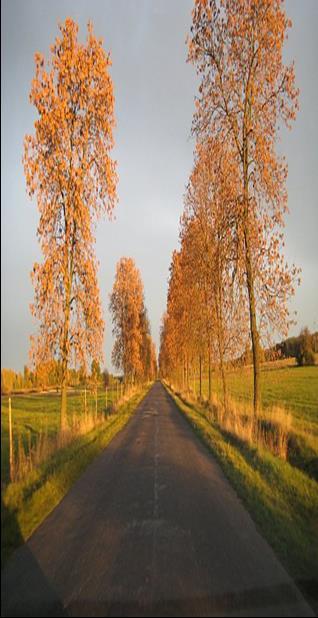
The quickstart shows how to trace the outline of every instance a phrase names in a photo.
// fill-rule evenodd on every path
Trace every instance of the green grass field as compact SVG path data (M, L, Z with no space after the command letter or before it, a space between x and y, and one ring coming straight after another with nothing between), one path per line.
M261 383L262 405L265 409L272 406L283 406L291 412L296 426L303 429L307 429L318 435L318 366L300 367L289 365L278 366L274 363L263 367L261 371ZM227 379L229 393L234 399L251 403L253 398L253 378L252 369L249 367L238 370L228 372ZM218 374L212 373L212 391L221 396L221 382ZM208 390L208 381L203 379L203 395L207 398ZM198 381L196 381L196 393L199 391Z
M60 421L60 393L46 392L11 396L12 416L12 428L15 450L20 435L27 450L30 440L33 445L41 432L47 432L49 437L57 434ZM8 396L2 396L1 401L1 476L2 482L8 482L9 466L9 440L8 417ZM74 415L82 414L84 410L84 389L68 392L68 414L70 418ZM86 395L86 411L94 411L96 406L95 399L95 393L87 390ZM97 399L98 412L105 410L105 391L99 389ZM108 408L117 398L117 390L108 388Z

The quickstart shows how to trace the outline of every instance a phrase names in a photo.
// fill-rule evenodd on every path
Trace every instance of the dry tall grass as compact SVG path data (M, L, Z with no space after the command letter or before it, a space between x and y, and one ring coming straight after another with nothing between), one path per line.
M203 407L205 416L210 422L215 421L225 431L250 445L265 449L284 460L288 459L288 444L292 429L292 416L290 412L284 408L276 405L262 410L257 419L255 418L252 405L245 402L240 402L228 397L226 409L225 409L222 401L213 393L211 402L204 402ZM193 391L183 392L179 393L184 399L193 403L198 403L198 399ZM172 390L179 391L173 385L171 385Z
M282 459L287 460L288 454L288 442L292 426L292 417L290 413L282 407L274 406L266 410L262 410L258 418L255 418L252 406L229 399L226 411L220 401L216 408L216 420L224 430L236 436L250 445L255 445L259 448L265 448Z

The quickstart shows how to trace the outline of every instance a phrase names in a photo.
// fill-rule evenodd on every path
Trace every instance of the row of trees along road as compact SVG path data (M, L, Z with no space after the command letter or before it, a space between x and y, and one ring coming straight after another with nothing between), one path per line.
M101 40L94 37L92 25L88 24L86 44L81 44L78 39L78 26L69 18L60 26L60 35L52 46L50 59L47 64L41 54L35 53L35 76L31 84L30 100L36 109L35 133L25 137L23 162L29 196L36 195L40 218L38 228L38 237L44 258L42 263L34 264L32 276L35 292L32 315L40 321L39 334L32 338L31 355L35 366L52 358L61 360L61 430L67 426L67 383L68 369L71 363L85 366L90 359L102 360L102 347L104 327L97 276L97 263L94 248L94 224L103 213L111 216L117 201L116 189L117 183L116 163L110 156L114 144L113 131L115 124L113 86L109 71L111 64L110 56L104 51Z
M225 364L241 355L248 345L252 346L254 384L254 414L258 413L260 405L260 348L262 338L266 339L276 333L286 333L291 322L287 303L299 278L299 269L286 265L282 251L285 242L282 230L287 209L286 177L287 171L286 161L276 151L277 134L281 124L292 125L298 106L298 91L295 86L294 65L285 66L282 57L284 40L291 25L280 0L195 0L188 46L188 60L195 65L200 82L192 128L196 141L194 165L187 188L180 232L181 247L172 256L166 314L161 325L160 370L163 376L189 375L189 366L200 366L200 391L202 362L208 366L210 398L211 394L211 363L218 364L222 378L224 409L227 405Z
M143 286L140 274L132 258L122 257L117 264L116 274L110 301L110 309L113 321L113 333L115 340L112 355L114 366L123 371L125 388L128 384L133 384L139 381L145 381L155 379L157 368L155 347L150 334L150 327L144 300Z

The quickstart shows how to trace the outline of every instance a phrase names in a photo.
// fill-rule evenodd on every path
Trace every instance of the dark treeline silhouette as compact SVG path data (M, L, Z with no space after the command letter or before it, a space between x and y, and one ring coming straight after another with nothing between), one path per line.
M275 345L273 349L281 358L288 358L292 357L296 358L297 364L301 366L304 365L310 365L315 363L315 356L318 352L318 331L311 333L307 327L303 328L298 336L290 337Z

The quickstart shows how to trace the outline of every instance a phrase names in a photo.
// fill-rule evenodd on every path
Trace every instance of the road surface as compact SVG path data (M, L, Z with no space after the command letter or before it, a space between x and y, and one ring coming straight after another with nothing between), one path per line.
M268 545L263 539L215 460L196 436L161 384L156 382L128 424L90 466L58 506L26 543L11 558L2 574L3 592L3 615L10 616L310 616L314 615Z

